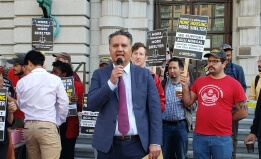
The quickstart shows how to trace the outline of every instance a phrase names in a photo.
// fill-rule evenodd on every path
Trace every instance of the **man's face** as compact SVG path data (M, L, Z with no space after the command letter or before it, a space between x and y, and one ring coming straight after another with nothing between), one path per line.
M258 66L258 71L261 72L261 56L260 56L257 62Z
M122 58L123 62L123 64L121 64L125 67L130 61L131 53L131 45L129 39L124 35L114 35L116 36L112 37L111 42L109 46L110 55L112 60L115 65L117 65L117 62L116 62L118 58Z
M210 55L208 58L208 67L209 73L210 75L214 75L214 76L219 74L220 73L221 73L224 68L226 64L225 62L223 63L221 63L221 59L220 58L216 58L215 56Z
M23 72L22 65L18 64L14 64L13 66L14 74L20 76L24 73Z
M57 67L53 67L53 71L52 69L53 74L59 77L65 77L66 75L66 73L62 73L62 71L58 68Z
M145 61L147 60L146 51L144 47L139 47L138 49L133 52L132 53L131 59L133 64L141 67L144 67Z
M173 79L174 79L180 76L181 72L183 69L184 68L180 68L178 62L179 61L171 61L169 64L168 69L168 73L170 78Z
M227 63L231 62L232 56L232 50L225 50L226 55L227 57L227 61L226 59Z

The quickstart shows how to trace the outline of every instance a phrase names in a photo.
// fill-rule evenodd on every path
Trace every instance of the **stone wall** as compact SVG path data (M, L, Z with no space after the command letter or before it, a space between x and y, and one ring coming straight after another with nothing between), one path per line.
M60 31L58 35L54 40L54 46L53 51L46 51L46 58L47 70L51 71L52 68L51 65L54 60L53 53L66 52L70 54L72 58L72 62L86 62L86 72L83 72L83 66L80 68L78 73L82 80L85 78L87 84L89 81L89 66L90 44L90 26L91 28L90 19L91 14L90 9L91 8L90 3L86 0L53 0L52 7L52 15L58 19L60 23ZM31 43L32 39L31 26L31 18L39 18L43 16L42 10L36 0L0 0L0 52L3 65L5 60L11 58L14 53L25 53L32 48ZM74 69L79 65L75 64ZM12 66L7 64L8 67ZM88 88L86 86L86 91Z
M245 73L247 86L250 87L251 83L254 78L258 73L257 66L257 60L259 55L261 55L261 23L260 19L261 7L260 0L234 0L233 3L233 31L232 36L233 56L233 61L243 67ZM249 88L246 93L249 94Z

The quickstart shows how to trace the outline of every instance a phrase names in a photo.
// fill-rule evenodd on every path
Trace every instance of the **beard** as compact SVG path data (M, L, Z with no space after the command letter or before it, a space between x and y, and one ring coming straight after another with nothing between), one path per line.
M261 66L258 66L258 71L261 72Z
M24 72L23 71L19 71L21 72L14 74L20 76L24 74Z

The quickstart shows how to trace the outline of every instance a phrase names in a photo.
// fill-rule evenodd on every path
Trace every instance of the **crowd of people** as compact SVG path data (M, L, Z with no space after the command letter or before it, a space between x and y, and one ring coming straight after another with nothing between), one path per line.
M96 122L92 143L93 148L97 150L97 159L118 159L125 158L140 159L149 154L149 159L156 159L162 151L164 159L186 159L188 148L188 134L194 127L193 140L193 158L198 159L208 158L221 159L236 158L238 121L248 116L245 75L242 67L232 63L232 47L227 44L223 44L218 48L213 49L203 56L207 58L208 75L200 77L194 81L193 74L193 65L189 65L188 74L184 73L184 65L183 60L177 57L171 57L164 66L160 67L160 73L156 74L145 67L148 58L146 45L139 42L133 44L132 34L121 29L109 35L109 49L110 57L101 59L98 69L94 71L88 93L87 110L100 112ZM16 128L24 128L23 134L26 144L26 151L29 158L35 159L48 158L73 159L76 140L79 134L79 121L78 116L68 116L68 102L75 102L77 106L77 112L81 112L84 88L79 76L72 69L70 55L64 52L57 54L53 54L54 58L52 73L48 73L44 68L45 62L45 55L38 51L32 50L25 54L15 54L12 59L6 61L14 66L8 73L8 79L12 81L16 92L16 96L8 96L8 103L6 113L5 141L0 141L0 159L6 159L9 141L7 133L7 127ZM257 106L251 132L245 139L245 144L251 139L254 143L257 137L259 149L261 145L260 119L261 107L260 83L258 78L261 74L252 81L250 99L257 100ZM74 93L69 99L66 92L61 77L74 77ZM196 119L195 126L192 125L192 111L196 111ZM257 63L259 72L261 72L261 55ZM0 76L0 88L2 88L3 76Z

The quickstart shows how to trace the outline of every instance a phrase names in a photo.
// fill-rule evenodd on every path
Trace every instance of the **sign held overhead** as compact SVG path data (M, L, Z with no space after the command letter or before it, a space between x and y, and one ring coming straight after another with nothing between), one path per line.
M185 14L181 14L179 20L178 28L176 34L174 48L174 56L182 57L187 58L198 60L201 60L203 54L208 24L208 17L206 16L191 15Z

